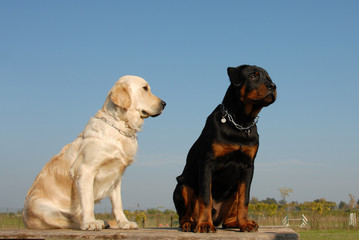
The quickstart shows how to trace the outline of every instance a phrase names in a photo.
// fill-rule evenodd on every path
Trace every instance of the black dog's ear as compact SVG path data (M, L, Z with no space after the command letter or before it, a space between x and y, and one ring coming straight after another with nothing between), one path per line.
M234 86L238 86L240 85L242 81L241 82L241 77L240 70L238 68L228 67L227 69L227 73L229 77L231 82Z

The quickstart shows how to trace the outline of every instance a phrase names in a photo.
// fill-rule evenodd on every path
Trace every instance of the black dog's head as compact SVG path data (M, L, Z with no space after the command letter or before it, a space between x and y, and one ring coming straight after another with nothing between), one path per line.
M251 104L265 107L273 103L276 99L277 92L276 91L276 85L272 81L267 72L262 68L255 66L247 65L243 65L235 68L229 66L227 70L231 83L235 90L236 99L246 104Z

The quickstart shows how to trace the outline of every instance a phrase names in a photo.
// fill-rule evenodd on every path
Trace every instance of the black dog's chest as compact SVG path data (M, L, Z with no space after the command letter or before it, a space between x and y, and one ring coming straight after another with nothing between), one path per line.
M235 145L225 146L221 145L217 147L217 154L223 154L213 159L212 164L212 178L211 184L212 188L211 190L213 198L217 201L220 201L229 197L237 190L238 183L242 178L246 176L248 171L252 171L255 157L258 147L258 145L252 146L241 146Z

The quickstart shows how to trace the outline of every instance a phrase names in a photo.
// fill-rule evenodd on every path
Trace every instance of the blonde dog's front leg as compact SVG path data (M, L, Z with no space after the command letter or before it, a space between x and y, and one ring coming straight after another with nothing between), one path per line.
M134 222L130 222L126 217L123 210L122 200L121 193L121 179L115 189L111 192L110 198L114 215L117 223L117 227L121 229L138 229L138 225Z
M104 221L100 220L96 220L94 214L94 192L93 188L94 182L94 174L92 170L86 169L81 170L79 176L76 181L76 184L80 200L80 203L82 211L82 215L81 230L88 230L93 231L100 230L105 227Z

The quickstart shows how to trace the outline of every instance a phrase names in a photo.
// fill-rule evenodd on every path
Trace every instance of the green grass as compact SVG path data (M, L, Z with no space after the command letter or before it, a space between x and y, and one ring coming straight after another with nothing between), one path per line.
M21 215L11 215L13 216L5 215L0 215L0 229L20 229L25 228L24 224L23 224Z
M359 238L359 231L357 230L349 231L351 230L319 230L315 231L311 230L306 230L304 231L298 231L296 232L300 234L300 239L303 240L358 240Z

